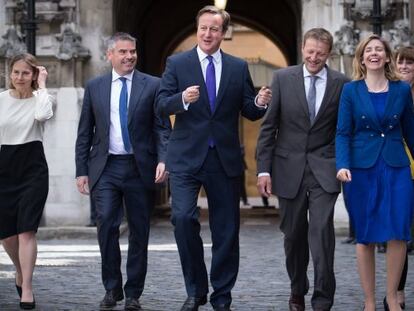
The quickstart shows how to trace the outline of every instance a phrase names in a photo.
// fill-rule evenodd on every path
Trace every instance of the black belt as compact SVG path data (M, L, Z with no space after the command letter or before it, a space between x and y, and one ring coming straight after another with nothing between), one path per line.
M134 155L132 154L109 154L109 157L117 159L133 159L134 157Z

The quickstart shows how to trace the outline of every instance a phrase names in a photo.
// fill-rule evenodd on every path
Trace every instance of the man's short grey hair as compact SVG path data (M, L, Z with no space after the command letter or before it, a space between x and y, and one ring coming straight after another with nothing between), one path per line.
M107 50L111 50L115 48L116 43L119 41L130 41L136 44L137 39L127 33L122 32L118 32L113 35L107 40Z

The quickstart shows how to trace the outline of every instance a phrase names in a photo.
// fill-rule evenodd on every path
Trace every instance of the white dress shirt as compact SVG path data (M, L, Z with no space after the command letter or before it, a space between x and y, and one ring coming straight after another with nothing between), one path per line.
M113 68L112 73L112 82L111 86L110 107L110 119L109 142L109 153L121 155L122 154L129 154L125 150L122 135L119 112L119 100L122 87L122 82L119 78L121 77ZM126 78L126 82L128 91L128 106L129 108L130 97L132 85L133 71L129 74L122 76ZM131 154L133 153L131 145Z
M213 57L213 61L215 69L216 87L216 96L218 93L218 91L220 83L221 78L222 66L222 56L219 48L216 52L211 55ZM201 67L204 80L205 82L206 78L206 72L209 61L207 58L208 54L204 53L200 48L198 45L197 48L196 48ZM189 109L188 108L190 104L189 103L185 103L184 98L184 91L182 94L182 99L185 111Z
M211 55L213 57L213 61L215 69L216 87L216 94L217 96L221 80L222 66L222 56L221 51L219 48L216 52ZM197 48L196 48L201 67L204 80L205 82L206 80L206 72L209 61L207 58L208 54L204 53L200 48L198 45ZM185 103L184 98L184 91L182 94L182 99L185 111L189 109L188 108L190 104L189 103ZM262 109L267 109L267 105L263 106L261 106L257 104L258 96L258 94L255 98L254 102L256 106Z
M215 69L216 92L216 96L217 95L220 83L221 78L222 66L222 56L219 48L216 52L211 55L213 57L213 61ZM206 72L209 61L207 58L208 54L204 53L200 48L201 47L197 46L197 52L201 67L203 75L204 81L206 81Z
M319 77L315 80L316 93L315 114L315 118L317 115L319 110L325 93L327 80L327 71L326 67L322 67L324 68L315 75ZM311 74L307 70L305 65L303 65L304 82L306 94L307 97L309 91L311 78L310 79Z

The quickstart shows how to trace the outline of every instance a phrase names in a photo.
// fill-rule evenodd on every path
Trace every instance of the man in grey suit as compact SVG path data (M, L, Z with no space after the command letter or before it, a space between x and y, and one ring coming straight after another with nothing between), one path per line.
M281 213L281 229L284 234L284 241L287 271L291 281L291 295L289 301L289 311L305 310L304 296L308 293L309 285L307 274L310 248L314 265L314 291L311 302L314 310L330 310L333 304L335 288L335 278L333 269L335 241L333 222L334 206L341 186L336 179L334 143L339 99L343 84L349 80L345 76L328 68L326 63L331 51L333 39L329 32L321 28L314 28L305 33L302 48L303 64L282 69L275 72L272 83L273 100L263 121L260 131L257 150L258 188L261 195L268 197L273 193L278 197Z
M165 165L166 149L171 128L168 118L162 119L155 112L155 97L159 87L160 79L135 70L137 59L135 38L125 33L117 33L108 42L107 56L113 67L112 72L100 76L90 81L86 85L76 144L76 173L78 190L84 194L90 193L96 207L98 238L102 261L102 278L106 294L99 307L102 310L111 310L126 295L125 310L141 310L139 299L143 291L147 266L147 251L150 221L150 214L155 202L155 183L162 183L166 177ZM124 206L126 211L129 231L129 240L127 266L127 281L122 289L121 256L119 242L119 227L123 218Z

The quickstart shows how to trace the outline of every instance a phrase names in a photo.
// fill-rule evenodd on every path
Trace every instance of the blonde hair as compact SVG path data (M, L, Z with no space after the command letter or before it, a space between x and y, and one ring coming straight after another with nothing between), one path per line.
M37 78L33 80L32 79L31 88L36 91L39 87L37 80L38 70L37 68L38 64L36 57L31 54L27 53L21 53L23 54L18 54L16 55L12 58L11 59L9 63L9 76L13 70L14 64L19 61L21 60L31 67L33 75ZM9 86L10 89L15 89L14 85L13 85L12 81L10 81Z
M303 42L303 46L304 46L307 40L310 39L315 39L315 40L323 42L327 44L329 48L329 52L331 52L333 45L333 38L330 32L323 28L313 28L309 30L304 34Z
M361 80L366 77L367 71L365 65L362 63L364 51L369 42L373 40L379 40L383 44L385 51L386 56L389 60L389 62L386 62L384 67L385 77L389 80L394 81L399 80L396 70L395 60L392 51L388 42L380 36L376 34L371 34L357 45L353 62L352 66L353 68L353 72L352 76L353 80Z

